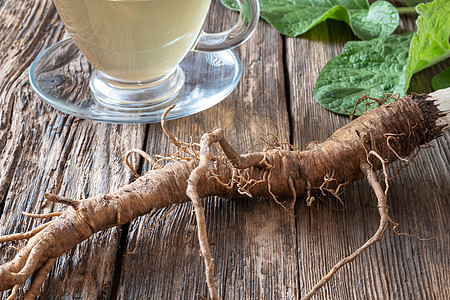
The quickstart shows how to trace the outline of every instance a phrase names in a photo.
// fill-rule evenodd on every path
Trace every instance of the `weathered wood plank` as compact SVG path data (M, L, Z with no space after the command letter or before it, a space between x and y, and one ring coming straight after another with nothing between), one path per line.
M317 295L316 299L449 299L450 291L448 286L450 265L450 239L448 232L449 215L443 212L450 211L449 137L448 133L431 144L436 148L421 151L411 166L400 176L391 180L388 198L391 218L400 224L399 231L426 237L436 237L433 241L423 242L407 237L397 237L389 230L383 240L338 273ZM316 282L338 261L352 252L365 242L377 229L379 220L374 197L366 181L348 186L342 197L346 207L342 212L338 201L331 197L321 197L310 209L303 203L298 203L296 212L300 284L300 294L305 295ZM329 112L313 101L312 89L320 71L327 61L341 52L346 41L353 38L346 25L336 22L326 22L298 39L287 38L287 55L291 101L294 144L304 149L306 143L313 140L324 140L336 129L347 123L348 119ZM412 90L419 92L430 92L429 75L418 74L413 81ZM399 32L411 31L415 21L403 18ZM395 164L390 174L394 174L399 164ZM297 53L303 53L306 57L300 60Z
M38 53L64 36L65 32L50 1L24 0L19 4L15 1L0 1L0 129L0 234L25 231L42 222L25 218L19 212L49 212L63 208L41 200L43 193L48 192L79 198L110 191L131 180L131 174L124 168L123 155L131 147L143 148L152 153L174 152L158 126L129 126L109 125L75 119L54 111L37 98L27 82L27 69ZM324 197L309 209L298 199L295 220L270 199L243 199L237 200L209 199L205 202L208 229L216 266L216 280L222 299L295 299L302 295L338 260L354 250L372 235L379 223L375 200L367 184L363 182L349 186L343 197L346 207L343 212L335 198ZM286 39L286 49L290 104L286 107L284 85L282 39L268 24L261 22L256 35L238 50L244 66L244 76L237 90L221 104L205 112L183 119L169 122L170 129L182 140L198 139L203 132L222 126L232 143L242 152L259 142L258 137L279 128L280 140L288 140L290 133L288 114L291 118L293 142L303 148L310 140L323 140L348 120L328 112L312 101L312 88L321 68L332 57L340 52L346 40L353 38L345 26L336 22L328 22L298 39ZM449 233L450 189L449 159L450 135L446 134L432 144L435 148L422 151L411 166L399 177L392 180L389 195L391 217L401 224L400 231L437 239L424 242L387 233L385 239L339 273L318 295L317 299L450 299L450 239ZM120 274L113 275L121 261L117 260L120 230L113 229L97 234L60 258L41 291L41 299L65 298L70 299L147 298L151 299L192 298L197 294L206 295L203 261L199 255L195 221L190 203L176 208L150 232L145 232L139 241L136 234L143 223L149 229L168 210L162 210L148 220L140 218L131 224L125 245L127 251L138 245L137 254L124 257ZM224 29L237 15L215 6L210 17L208 29ZM442 69L444 64L415 76L412 85L413 90L428 92L430 75ZM15 251L0 244L0 263L9 260ZM414 22L407 20L398 31L410 29ZM88 71L90 67L81 63L78 67ZM10 292L4 292L0 297L5 300Z
M215 278L221 299L297 299L298 295L295 224L286 211L269 199L250 199L228 200L214 198L206 200L205 205L209 238L215 262ZM261 22L255 35L237 51L244 65L244 75L236 91L223 102L205 112L167 123L171 131L182 140L189 141L191 136L198 138L203 132L221 127L230 141L242 153L259 142L259 137L269 132L275 133L275 125L279 130L281 140L287 141L289 137L289 127L284 90L284 76L282 66L282 43L280 35L266 23ZM119 299L139 298L144 299L193 299L196 294L207 296L205 281L203 261L199 254L195 220L190 203L177 206L168 217L158 223L153 231L146 231L138 242L138 229L145 220L141 218L131 224L127 250L133 249L137 241L139 247L135 255L125 257L118 294ZM211 9L208 32L229 27L231 12L227 11L216 1ZM147 152L175 151L161 136L159 128L152 127L149 136L155 135L155 139L148 139ZM149 219L144 228L154 226L167 210L163 210Z
M85 198L96 194L109 192L130 181L132 175L124 166L123 155L130 147L143 147L144 133L144 126L126 126L110 125L76 119L60 113L43 103L32 90L28 82L27 72L30 64L39 52L64 36L64 32L51 1L42 1L7 2L1 7L2 29L2 56L0 65L2 70L1 91L0 165L4 168L0 178L1 204L0 233L4 234L27 231L41 223L41 220L31 220L22 216L21 211L40 213L62 210L62 206L43 201L44 191L76 198ZM116 228L98 234L58 259L57 263L41 290L41 299L57 298L106 299L110 296L114 277L115 261L120 232ZM8 248L9 244L1 244L0 249L0 263L7 261L15 254L15 250ZM82 71L91 71L87 65L79 63L78 68L87 68ZM3 292L0 297L5 300L10 292ZM24 288L28 289L31 281L27 281ZM12 244L20 248L23 242Z

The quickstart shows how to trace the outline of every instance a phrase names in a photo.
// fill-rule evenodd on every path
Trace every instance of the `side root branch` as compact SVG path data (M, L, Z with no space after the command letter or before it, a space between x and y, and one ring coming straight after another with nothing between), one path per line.
M198 229L198 237L202 255L204 259L205 267L206 279L210 296L212 300L218 300L219 298L214 282L214 267L208 240L204 210L197 191L198 183L201 174L207 171L208 169L209 162L212 156L209 148L213 143L222 139L223 134L221 129L213 131L212 133L207 133L202 136L200 143L200 160L199 165L192 171L188 180L187 195L192 201L194 205Z
M381 240L386 230L389 220L388 212L387 199L386 195L377 179L377 177L372 168L368 163L365 162L361 164L361 169L365 175L369 183L373 189L376 195L378 201L378 205L377 205L380 216L380 222L379 227L375 234L365 243L358 249L350 255L346 257L333 266L333 268L313 287L309 293L302 298L302 300L312 299L310 298L315 295L317 291L327 283L340 268L352 261L360 255L373 244Z
M22 240L31 238L32 237L44 229L54 221L51 221L46 223L42 224L35 228L27 232L23 233L19 233L2 236L0 236L0 243L7 242Z

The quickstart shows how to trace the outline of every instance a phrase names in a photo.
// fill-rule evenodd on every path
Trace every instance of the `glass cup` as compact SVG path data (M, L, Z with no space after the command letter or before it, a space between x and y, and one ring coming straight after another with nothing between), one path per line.
M259 17L259 7L258 0L238 0L240 15L236 24L229 30L219 33L206 33L201 30L210 5L211 0L53 0L61 19L75 44L95 69L90 78L89 84L92 97L102 105L112 109L132 112L157 111L164 110L182 96L185 79L184 70L178 65L191 50L206 52L226 50L236 47L246 41L256 28Z

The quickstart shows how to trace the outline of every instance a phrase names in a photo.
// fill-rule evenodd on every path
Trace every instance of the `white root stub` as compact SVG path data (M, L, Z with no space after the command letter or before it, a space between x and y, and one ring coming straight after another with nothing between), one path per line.
M436 100L437 103L440 110L447 114L444 116L439 118L436 123L439 126L445 126L444 130L450 130L450 88L445 88L447 89L442 89L429 94L431 100Z

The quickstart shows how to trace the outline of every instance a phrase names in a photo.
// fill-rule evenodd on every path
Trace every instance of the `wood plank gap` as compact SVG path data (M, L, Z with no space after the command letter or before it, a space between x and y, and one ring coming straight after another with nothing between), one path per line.
M11 182L10 180L7 186L3 195L2 196L0 203L0 217L2 216L6 202L7 196L9 192L11 184ZM1 236L1 231L0 234Z
M111 295L110 299L118 299L118 290L120 286L120 282L123 266L124 257L126 254L128 236L129 234L130 222L120 226L120 238L118 246L118 250L116 254L114 273L112 284ZM136 172L139 174L143 171L144 159L141 157L139 157L136 162L137 166ZM145 151L145 146L147 142L149 136L150 126L146 125L142 150Z
M122 267L124 258L127 247L127 239L129 231L130 223L125 224L120 226L120 239L118 247L118 250L116 254L114 273L112 284L111 299L117 299L117 295L120 284L120 280L122 271Z
M301 274L299 266L300 266L299 248L297 236L298 236L297 228L298 228L297 218L295 206L299 205L298 204L297 199L294 208L293 213L294 215L291 222L292 234L292 239L294 244L295 250L295 260L297 264L297 293L297 298L300 298L302 290L301 287Z
M281 37L282 41L282 55L283 73L285 89L285 93L286 107L288 115L289 137L289 142L292 146L294 142L293 131L294 125L293 114L291 104L291 88L290 90L291 85L289 73L287 52L287 41L286 36L282 35Z
M288 59L288 52L287 37L281 34L282 48L282 68L283 72L285 93L286 109L287 110L289 131L288 133L289 137L289 143L294 146L294 118L292 104L295 101L292 98ZM301 296L301 277L300 270L299 251L297 236L297 217L295 214L295 207L294 209L294 216L291 222L292 226L292 239L294 244L295 250L295 260L297 263L297 286L298 292L297 297Z

